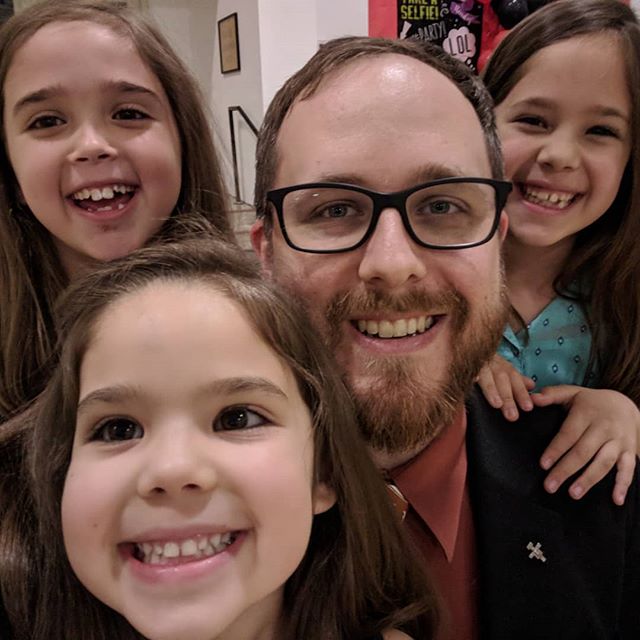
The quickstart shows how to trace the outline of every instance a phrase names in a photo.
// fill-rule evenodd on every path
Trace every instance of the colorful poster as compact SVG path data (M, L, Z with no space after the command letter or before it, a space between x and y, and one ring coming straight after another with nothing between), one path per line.
M413 38L432 42L443 47L449 53L476 70L480 48L483 10L486 0L369 0L369 19L370 35L388 37Z

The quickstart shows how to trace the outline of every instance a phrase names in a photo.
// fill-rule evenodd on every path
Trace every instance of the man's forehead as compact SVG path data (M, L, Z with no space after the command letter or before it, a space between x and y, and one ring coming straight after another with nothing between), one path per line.
M307 181L324 180L334 174L376 174L374 181L378 183L381 172L387 173L391 167L402 168L405 183L409 183L409 174L428 179L453 175L491 175L483 131L474 108L454 83L442 74L423 62L405 55L385 54L359 59L328 75L312 95L294 103L283 123L277 140L279 163L276 187ZM361 180L356 183L382 189L381 184L368 184ZM366 165L364 172L357 169L364 161ZM390 174L390 182L397 183Z

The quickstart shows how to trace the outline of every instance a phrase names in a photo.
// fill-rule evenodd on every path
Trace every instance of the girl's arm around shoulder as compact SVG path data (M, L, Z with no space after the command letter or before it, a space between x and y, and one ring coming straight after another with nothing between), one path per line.
M613 496L615 504L622 505L633 478L640 437L640 410L630 398L614 390L586 388L572 385L559 385L542 389L540 393L533 394L531 398L536 406L546 406L550 404L563 404L569 412L562 426L541 457L541 466L550 471L545 481L545 488L552 493L571 476L582 469L582 474L569 486L569 494L575 499L579 499L615 466L617 471Z

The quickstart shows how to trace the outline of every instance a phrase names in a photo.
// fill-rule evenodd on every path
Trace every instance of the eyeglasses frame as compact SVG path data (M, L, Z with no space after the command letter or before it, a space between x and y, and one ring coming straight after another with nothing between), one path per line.
M266 200L274 206L283 237L288 246L295 250L306 253L323 254L343 253L357 249L367 242L375 230L382 211L389 208L397 210L402 220L404 228L411 239L421 247L438 250L455 250L475 247L489 242L494 235L499 225L500 215L513 187L512 182L488 178L468 177L451 177L426 182L402 191L387 193L370 190L360 186L343 183L325 182L316 182L300 184L268 191ZM406 209L406 201L413 193L432 186L453 183L471 183L491 185L494 189L496 198L494 220L491 228L486 237L476 242L444 246L433 245L422 241L417 237L411 226ZM284 222L283 205L284 199L289 193L300 190L315 188L337 188L361 193L369 197L374 204L370 224L360 241L350 247L338 249L304 249L297 246L290 239Z

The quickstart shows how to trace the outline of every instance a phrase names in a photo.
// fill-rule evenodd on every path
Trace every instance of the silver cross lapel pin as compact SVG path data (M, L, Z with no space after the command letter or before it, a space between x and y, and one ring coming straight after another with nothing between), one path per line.
M527 545L526 549L532 553L528 554L530 559L535 559L539 560L544 563L546 562L546 558L541 548L541 544L542 543L538 542L534 545L530 540Z

